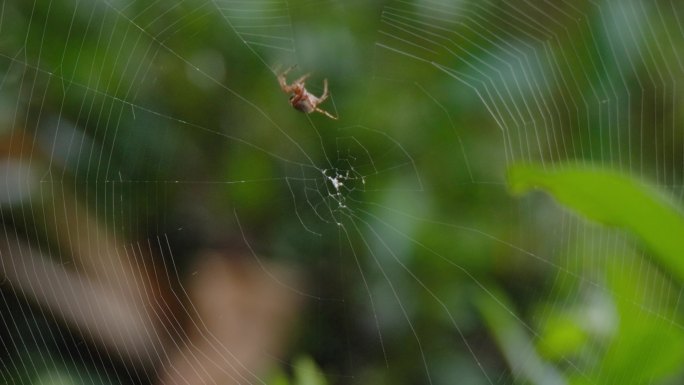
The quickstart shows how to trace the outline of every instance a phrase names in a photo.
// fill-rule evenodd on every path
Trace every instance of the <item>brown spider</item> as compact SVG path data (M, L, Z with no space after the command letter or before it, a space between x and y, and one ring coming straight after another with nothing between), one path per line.
M286 75L296 66L293 66L288 69L277 76L282 91L290 94L289 102L295 109L308 114L314 112L318 112L325 115L330 118L336 120L337 118L326 111L318 108L318 105L324 102L329 96L327 79L324 79L324 89L323 94L318 98L306 90L305 83L310 74L305 74L291 84L287 84Z

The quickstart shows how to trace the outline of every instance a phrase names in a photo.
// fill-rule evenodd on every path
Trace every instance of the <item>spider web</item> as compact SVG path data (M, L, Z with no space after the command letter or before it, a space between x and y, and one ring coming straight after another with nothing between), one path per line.
M303 353L313 356L333 383L657 383L682 377L681 369L667 361L680 357L645 326L681 333L680 284L649 262L647 253L625 233L593 224L536 194L521 200L508 196L505 169L518 162L537 162L552 171L582 161L641 177L682 201L681 172L684 158L679 111L684 29L678 2L600 1L390 1L375 5L363 2L243 1L75 1L3 2L0 9L0 129L2 133L2 257L0 374L5 383L275 383L268 371L251 363ZM199 315L223 302L217 299L205 307L195 295L198 283L215 282L213 269L195 267L205 254L244 255L276 289L266 297L301 302L298 337L284 353L245 332L258 351L247 358ZM340 121L293 111L274 76L296 63L295 78L312 71L306 88L318 96L327 76L332 95L325 105ZM612 348L634 349L624 330L643 337L637 349L664 362L662 371L644 371L637 362L625 368ZM294 267L307 278L293 281L280 274L274 262ZM241 286L247 304L261 303Z

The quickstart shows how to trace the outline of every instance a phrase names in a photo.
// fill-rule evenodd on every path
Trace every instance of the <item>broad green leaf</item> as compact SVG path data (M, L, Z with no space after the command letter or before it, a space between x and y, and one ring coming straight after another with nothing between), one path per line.
M555 312L547 316L544 326L539 335L537 346L539 352L544 358L555 361L562 361L567 357L578 353L587 342L589 337L587 332L579 325L573 314L559 312Z
M682 282L684 282L684 218L679 210L670 203L660 194L640 181L616 172L587 167L577 166L559 167L553 170L547 170L537 165L517 165L509 168L509 184L513 193L521 194L537 188L546 191L561 203L591 219L607 225L615 226L625 229L641 239L644 244L652 251L657 261Z
M272 376L269 382L269 385L328 385L323 373L322 372L311 358L307 356L299 356L293 363L293 378L289 379L282 371L276 371Z
M615 300L619 315L619 324L617 332L608 345L599 366L601 370L597 372L594 383L605 384L618 382L624 385L655 383L665 380L679 372L684 358L684 333L680 328L673 324L673 320L648 310L648 303L655 298L663 299L662 290L668 290L660 286L655 288L650 285L635 284L633 277L618 258L612 258L607 270L607 281L612 293L616 293Z
M295 385L327 385L327 382L323 374L312 359L305 356L297 359L294 364L294 369Z
M640 312L638 317L634 316L635 311L628 312L621 308L621 320L618 333L603 356L596 382L601 384L614 383L618 378L623 385L656 383L673 375L679 371L684 357L684 336L681 330L672 325L670 321Z
M273 374L268 382L268 385L290 385L290 382L288 378L282 371L278 370Z

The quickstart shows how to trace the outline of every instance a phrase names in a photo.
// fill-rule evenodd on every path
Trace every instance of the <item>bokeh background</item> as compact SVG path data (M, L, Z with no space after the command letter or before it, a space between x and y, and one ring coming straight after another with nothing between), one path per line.
M531 164L543 171L590 170L627 178L680 219L684 152L681 78L684 74L684 8L678 1L594 0L491 1L119 0L6 0L0 6L0 378L3 383L60 384L676 384L684 380L684 334L682 330L680 254L663 263L649 238L616 219L623 214L634 222L664 223L643 213L631 214L642 205L600 177L560 191L581 191L589 207L598 193L610 199L582 212L543 193L511 195L507 171L516 164ZM332 97L320 106L340 119L294 111L278 84L277 75L295 64L288 81L311 72L306 89L319 96L327 77ZM607 218L590 215L612 203L621 207ZM656 243L679 245L676 237L656 239Z

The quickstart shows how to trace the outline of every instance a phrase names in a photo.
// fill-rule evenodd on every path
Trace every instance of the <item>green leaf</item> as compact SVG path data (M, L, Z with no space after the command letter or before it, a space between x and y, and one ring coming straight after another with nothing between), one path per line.
M271 377L269 381L268 382L269 385L290 385L290 382L286 375L281 371L277 370Z
M301 356L296 358L293 364L293 378L289 379L281 370L275 370L267 384L272 385L327 385L327 382L323 373L309 356Z
M509 184L513 193L522 194L534 189L541 189L550 194L561 203L595 221L625 229L641 239L644 244L654 253L653 257L665 268L684 283L684 218L679 210L670 203L660 194L636 179L614 172L589 167L575 166L557 167L553 170L547 170L539 165L515 165L509 169Z
M684 358L684 331L675 325L675 321L648 310L648 304L657 297L662 307L663 291L668 289L660 286L655 288L647 284L635 284L633 277L617 257L611 259L613 263L609 265L607 280L612 292L617 294L615 298L619 316L618 332L607 347L595 379L595 383L603 384L619 382L624 385L655 383L665 380L679 372Z
M544 358L560 362L568 357L578 353L587 342L589 338L588 333L579 325L574 315L567 312L552 312L546 319L545 324L539 336L537 344L539 352Z
M295 385L326 385L327 382L322 372L311 358L305 356L297 359L294 364L294 369Z

